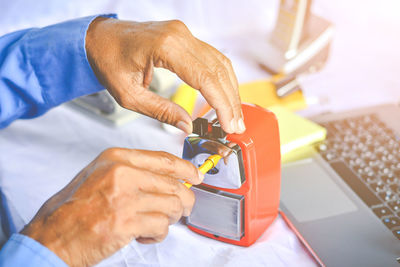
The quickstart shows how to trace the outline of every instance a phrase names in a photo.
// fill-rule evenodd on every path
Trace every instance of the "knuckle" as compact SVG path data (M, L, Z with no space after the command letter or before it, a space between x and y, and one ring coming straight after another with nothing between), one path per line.
M203 84L207 86L208 85L213 84L217 84L218 78L218 74L216 72L206 71L205 71L202 76Z
M227 57L221 53L220 54L218 57L219 61L221 62L224 67L224 68L229 69L229 68L233 69L231 60Z
M135 98L131 94L127 93L120 96L119 95L115 97L114 98L121 107L135 111L137 110L136 107L138 104ZM137 89L135 93L139 93Z
M169 52L167 51L176 45L174 43L176 38L174 34L169 31L165 31L161 33L158 38L159 38L158 42L155 44L156 48L156 51L160 51L160 54L165 54Z
M171 187L171 194L177 195L180 192L181 188L181 183L176 180L172 178L170 179L168 179L168 180L172 186Z
M167 236L169 231L169 229L167 226L161 234L159 238L159 240L160 242L164 240Z
M188 31L188 29L187 27L182 21L178 20L171 20L167 22L167 27L172 30L180 32Z
M175 166L176 166L176 158L171 154L167 152L160 151L160 158L162 166L168 170L174 170Z
M159 228L164 230L164 232L167 231L168 233L169 222L169 218L167 217L169 216L164 215L160 216L160 225L161 227Z
M144 217L136 214L135 213L128 222L132 227L132 235L135 237L140 237L144 232L142 228L143 225L149 224L148 220Z
M160 233L161 239L163 240L167 236L169 229L169 218L167 216L163 216L163 218L161 222Z
M107 159L115 159L120 157L121 155L122 150L121 148L111 147L113 148L108 148L101 153L101 157Z
M124 164L120 163L117 162L112 165L109 170L109 173L113 179L119 179L124 176L127 171L129 167Z
M229 82L229 75L225 67L221 66L219 66L215 71L216 75L218 78L221 84L224 85L228 82Z
M232 68L232 63L230 59L223 55L222 56L222 60L223 64Z
M155 229L156 233L155 233L158 238L156 239L161 239L160 241L164 239L167 235L168 234L169 222L169 218L167 215L163 214L159 214L157 217L157 221Z
M216 61L209 64L208 63L208 68L211 70L214 77L215 78L219 78L220 76L224 71L224 65L222 65L220 61Z
M114 90L108 89L108 92L111 94L118 104L124 107L125 107L127 101L126 100L127 96L121 92L117 90Z
M233 112L232 107L231 107L229 102L225 101L226 102L221 102L219 106L216 109L217 115L220 115L217 117L222 117L223 114L227 114L231 117L233 117Z
M173 47L177 45L177 40L181 41L185 41L182 38L182 34L184 39L190 32L186 26L182 21L176 20L169 20L171 21L166 21L162 30L158 37L159 39L158 45L161 50L165 50L167 52Z
M181 214L183 211L183 205L179 197L177 196L172 196L171 199L170 203L171 211L175 214Z
M159 233L155 239L154 237L154 241L156 242L160 242L164 241L168 234L168 230L169 230L167 227L166 229L162 229L162 231L159 231Z
M158 120L162 122L171 123L173 123L176 117L176 110L172 107L174 106L170 105L164 103L160 103L157 107L155 112L154 113L154 117Z
M121 97L118 96L114 97L114 98L118 104L122 107L127 108L129 104L129 102L125 97Z

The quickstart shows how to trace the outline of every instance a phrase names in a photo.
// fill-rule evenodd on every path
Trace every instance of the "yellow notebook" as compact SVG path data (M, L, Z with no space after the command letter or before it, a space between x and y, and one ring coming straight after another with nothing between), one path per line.
M276 105L284 106L290 110L295 111L300 110L306 108L306 102L302 93L300 90L292 93L287 96L280 98L276 95L276 89L275 85L270 81L264 80L240 84L239 89L241 100L242 102L255 104L264 108Z
M267 109L271 110L277 117L279 126L281 147L282 161L284 161L294 153L296 153L300 149L308 146L317 142L323 141L326 137L326 129L319 125L309 120L297 115L285 108L278 106L273 106Z
M239 91L242 103L248 103L255 104L264 108L267 108L271 106L278 105L288 108L289 110L296 111L306 108L306 102L302 92L300 90L292 93L290 95L280 98L276 95L276 88L273 82L269 80L261 80L252 82L244 83L239 85ZM191 116L197 99L198 92L185 83L178 87L176 92L172 97L172 101L182 106ZM202 116L212 108L207 104L205 104L194 117Z

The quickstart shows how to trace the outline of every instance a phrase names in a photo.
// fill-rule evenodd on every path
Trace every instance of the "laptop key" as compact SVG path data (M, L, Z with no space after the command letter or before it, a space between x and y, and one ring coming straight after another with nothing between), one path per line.
M382 175L381 178L384 183L389 184L393 184L397 182L398 180L397 178L392 175Z
M335 153L331 152L333 151L328 151L327 153L323 153L322 155L324 158L324 159L328 161L328 162L333 160L337 158Z
M363 200L366 205L371 206L381 204L382 202L367 186L364 182L361 181L358 177L344 162L340 161L330 162L330 165L357 195Z
M395 201L397 198L398 197L389 190L388 191L379 193L380 198L386 202L391 201Z
M375 176L373 174L369 173L368 174L364 174L361 176L364 181L369 184L372 184L375 180Z
M399 227L400 225L400 219L397 217L387 217L382 220L385 225L389 228Z
M396 230L392 231L395 236L399 239L400 239L400 230Z
M392 191L396 193L400 193L400 186L397 184L394 184L390 185L391 192Z
M384 207L380 207L372 209L375 214L380 218L385 216L389 216L394 214L388 209L390 208Z
M398 212L400 211L400 202L398 199L397 201L393 201L388 203L389 206L393 211Z

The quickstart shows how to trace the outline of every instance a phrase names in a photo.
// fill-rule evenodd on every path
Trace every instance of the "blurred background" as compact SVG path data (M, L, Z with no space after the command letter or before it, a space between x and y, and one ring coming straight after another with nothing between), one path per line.
M0 34L28 27L39 27L74 18L99 13L117 13L120 19L140 21L179 19L185 22L195 36L211 44L231 58L240 83L269 77L266 73L259 68L256 60L247 56L247 50L257 43L267 42L268 36L275 26L279 12L279 0L220 1L204 0L185 1L173 0L141 0L133 1L125 0L113 1L109 0L81 1L76 0L66 1L47 1L43 0L33 1L20 0L10 1L1 1L2 16L0 20ZM335 28L327 65L318 73L301 77L301 84L306 96L317 97L324 105L324 109L339 110L351 106L363 106L400 99L400 82L397 74L400 69L400 2L396 0L384 0L380 1L366 0L345 1L313 0L311 11L331 22ZM263 53L262 48L257 53Z

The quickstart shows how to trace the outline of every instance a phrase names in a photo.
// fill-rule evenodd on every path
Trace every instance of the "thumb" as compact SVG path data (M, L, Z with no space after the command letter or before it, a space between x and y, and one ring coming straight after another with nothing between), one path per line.
M127 106L127 108L156 119L161 122L169 124L174 126L189 134L192 132L192 123L191 116L179 105L152 92L146 89L141 92L141 94L136 97L135 106L131 108L132 107Z

